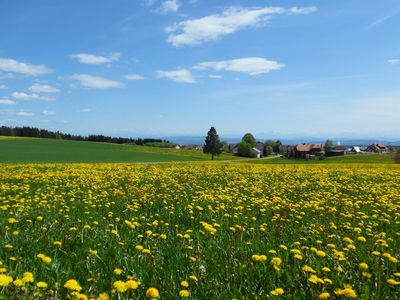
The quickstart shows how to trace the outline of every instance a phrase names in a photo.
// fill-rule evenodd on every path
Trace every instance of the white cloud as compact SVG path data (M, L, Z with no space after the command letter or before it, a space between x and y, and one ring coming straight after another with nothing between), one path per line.
M33 84L29 89L31 92L36 93L59 93L60 91L60 90L52 86L44 84Z
M128 74L123 77L127 80L142 80L146 78L142 76L137 74Z
M189 70L185 69L176 69L178 70L166 71L161 70L157 71L157 77L160 78L165 78L176 82L183 83L195 83L196 81L195 79Z
M400 59L389 59L388 62L389 64L394 65L400 65Z
M90 64L97 65L101 64L110 63L114 61L118 61L120 57L120 53L112 53L111 55L107 56L101 56L90 54L85 53L81 53L79 54L75 54L71 55L71 58L75 59L81 63L86 64Z
M166 28L166 30L169 34L167 41L175 46L188 45L196 45L205 42L215 40L222 36L232 34L239 30L247 27L260 25L268 21L271 15L278 14L285 14L289 15L300 14L307 14L315 12L317 10L314 6L301 8L294 7L287 9L280 7L242 8L240 7L231 7L227 9L220 14L209 15L198 19L194 19L180 22Z
M34 114L30 112L22 111L18 111L20 112L16 112L15 115L17 116L21 116L26 117L33 116Z
M6 85L0 84L0 90L3 90L8 88Z
M162 13L164 13L177 12L180 6L180 4L178 0L167 0L163 2L162 5L160 9Z
M200 70L209 69L213 69L217 71L223 70L228 71L242 72L251 75L258 75L263 73L267 73L273 70L279 70L285 66L275 61L266 60L265 58L257 57L246 57L248 58L232 59L234 60L216 61L203 62L193 67Z
M214 79L221 79L224 77L220 75L209 74L208 77Z
M89 108L84 108L79 111L81 112L85 112L83 113L91 112L91 109Z
M36 100L40 99L40 97L39 95L35 93L29 94L22 92L13 92L12 95L12 97L18 100Z
M0 99L0 104L3 105L15 105L17 102L13 100L7 99Z
M42 113L42 115L47 116L49 116L56 115L56 112L47 110L43 110Z
M42 75L48 73L50 73L52 70L42 65L35 65L27 63L17 61L13 59L10 59L0 58L0 71L20 74L33 76L37 76Z
M112 80L107 79L102 77L89 75L87 74L75 74L69 77L71 79L79 82L79 84L85 87L92 88L100 89L115 88L120 88L124 87L124 84L120 82Z

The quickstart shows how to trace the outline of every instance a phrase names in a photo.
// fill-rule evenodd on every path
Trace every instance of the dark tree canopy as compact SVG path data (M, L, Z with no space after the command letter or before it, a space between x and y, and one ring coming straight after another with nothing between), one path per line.
M205 144L203 148L203 152L207 154L211 154L212 158L212 160L214 160L214 156L222 153L222 145L219 139L219 137L215 128L211 127L207 134L207 135L205 139Z
M325 148L325 152L326 154L332 151L333 149L333 141L329 139L327 140L326 141L324 147Z
M148 143L159 143L163 142L168 143L168 142L161 139L147 138L144 139L140 138L136 139L130 138L115 137L100 135L90 135L86 136L66 134L58 131L56 132L50 131L45 129L41 129L33 127L14 127L0 126L0 136L32 137L40 138L61 139L66 140L89 141L98 142L115 143L120 144L131 143L139 145L144 145Z
M251 147L254 147L256 144L256 140L252 134L251 133L247 133L243 136L242 141L243 141L251 145Z

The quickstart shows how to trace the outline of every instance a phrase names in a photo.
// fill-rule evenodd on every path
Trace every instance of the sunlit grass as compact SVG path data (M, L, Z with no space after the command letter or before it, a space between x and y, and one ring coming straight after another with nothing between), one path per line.
M199 164L180 163L163 165L85 164L2 165L0 172L0 295L7 299L24 299L41 298L56 299L96 297L123 299L143 299L158 296L164 299L176 299L188 296L194 299L247 299L277 297L293 299L343 298L356 296L362 299L395 299L400 297L400 274L398 261L400 257L400 167L395 165L314 165L270 166L220 163Z

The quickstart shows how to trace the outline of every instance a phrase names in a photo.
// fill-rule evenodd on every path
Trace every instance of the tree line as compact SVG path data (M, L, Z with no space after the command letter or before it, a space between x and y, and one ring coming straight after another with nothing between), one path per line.
M132 138L114 137L102 135L90 135L86 136L78 135L66 134L59 131L54 132L49 130L32 127L14 127L0 126L0 136L28 137L58 139L68 140L83 141L102 142L109 143L124 144L129 143L139 145L144 145L150 143L171 143L168 141L160 139L148 138L138 138L136 139Z

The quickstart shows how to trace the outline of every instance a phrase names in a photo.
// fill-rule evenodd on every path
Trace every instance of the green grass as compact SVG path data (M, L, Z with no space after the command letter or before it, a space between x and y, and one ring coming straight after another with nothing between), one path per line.
M177 149L170 149L130 145L127 144L123 145L104 143L73 141L32 138L0 137L0 163L115 163L158 162L183 161L202 161L212 159L209 155L204 154L200 151ZM238 159L229 154L223 154L217 157L217 160Z
M360 163L377 164L375 163L384 164L394 164L395 154L365 154L353 155L349 155L334 157L329 157L324 160L316 160L294 159L290 159L282 157L250 161L245 161L247 162L259 164L335 164Z

